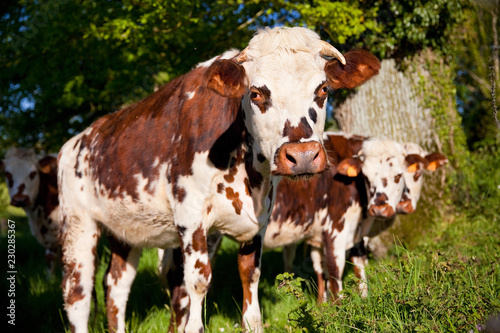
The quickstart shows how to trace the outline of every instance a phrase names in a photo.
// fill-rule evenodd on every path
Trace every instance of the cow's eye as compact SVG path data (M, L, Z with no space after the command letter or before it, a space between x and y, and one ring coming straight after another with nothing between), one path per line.
M318 97L326 97L328 93L328 87L329 86L325 85L318 91Z
M29 175L29 177L31 180L35 178L37 172L36 171L32 171Z
M251 91L250 94L250 98L255 101L259 101L263 99L262 95L259 92L255 91Z
M400 179L402 175L403 174L399 174L395 176L395 183L399 183Z

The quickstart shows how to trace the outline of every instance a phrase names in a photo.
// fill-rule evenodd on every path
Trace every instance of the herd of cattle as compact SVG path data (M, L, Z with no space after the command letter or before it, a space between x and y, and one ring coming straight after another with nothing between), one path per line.
M143 247L162 248L162 271L167 277L171 295L171 319L169 331L203 332L202 306L212 275L210 260L215 254L224 234L239 242L238 267L243 289L242 325L256 332L263 331L257 291L261 268L262 249L283 247L284 270L291 270L297 243L303 241L309 244L318 284L318 301L335 298L342 289L342 276L348 252L360 282L359 290L365 297L368 292L364 270L367 260L366 241L390 226L396 214L411 214L417 207L425 170L432 171L448 162L440 153L429 154L416 144L323 131L326 115L326 101L329 89L354 88L378 73L380 66L378 59L366 51L355 50L342 54L307 28L276 28L260 30L243 51L232 50L199 65L188 73L172 81L142 101L99 119L88 128L65 143L57 157L48 156L38 160L32 150L10 148L2 162L12 205L25 208L32 233L45 248L48 275L52 274L57 261L62 259L63 275L62 287L66 311L72 332L86 332L93 293L97 245L102 232L109 240L111 257L105 281L109 332L125 332L125 308Z

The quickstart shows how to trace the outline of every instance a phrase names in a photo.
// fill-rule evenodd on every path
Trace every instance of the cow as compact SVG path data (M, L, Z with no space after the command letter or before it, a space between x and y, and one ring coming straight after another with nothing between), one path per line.
M61 232L64 274L62 285L65 308L72 332L86 332L95 271L96 246L102 230L110 238L111 260L106 277L106 302L109 332L124 332L126 304L142 247L175 248L171 273L173 277L170 331L203 332L202 306L212 275L206 240L209 232L218 231L240 242L238 267L243 286L242 322L244 327L262 333L262 322L257 293L262 242L273 204L278 183L284 177L291 178L310 177L327 169L328 163L322 142L323 129L326 116L326 101L329 89L354 88L377 73L380 67L378 59L367 51L353 50L343 55L308 28L278 28L259 30L243 51L232 50L200 64L188 73L173 80L149 96L137 103L96 120L91 126L65 143L60 152L58 175L62 224Z
M284 247L283 252L286 271L291 271L296 245L299 241L304 241L311 246L311 256L318 283L318 302L323 302L326 296L325 280L322 263L326 264L330 293L336 298L342 289L342 278L346 257L346 250L356 245L362 219L368 217L391 218L396 212L396 208L404 191L403 173L408 166L401 146L397 141L364 137L342 133L327 132L325 136L324 145L327 151L331 167L328 171L310 180L292 182L284 180L278 185L276 203L264 239L264 248Z
M58 239L58 234L60 225L57 180L57 158L49 155L39 159L33 149L11 147L7 150L5 158L0 164L0 170L4 171L10 199L10 205L23 208L28 218L31 233L45 249L45 257L47 269L46 275L47 279L54 275L55 269L60 260L60 249Z
M448 160L446 156L438 152L429 153L416 143L406 142L402 144L408 168L403 173L403 177L405 186L403 194L396 208L396 213L406 215L415 212L420 197L423 184L423 176L425 172L433 172L439 168L447 164ZM367 295L367 288L365 270L368 260L368 249L370 240L389 228L395 223L396 216L383 219L371 217L365 218L361 223L357 242L350 251L350 260L355 266L355 273L360 282L359 288L363 296Z

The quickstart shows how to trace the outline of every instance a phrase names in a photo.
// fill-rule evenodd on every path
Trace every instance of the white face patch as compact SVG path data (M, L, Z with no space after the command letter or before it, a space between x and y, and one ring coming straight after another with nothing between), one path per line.
M395 213L396 207L401 198L404 188L404 181L402 177L405 170L404 155L401 145L395 141L389 140L370 139L363 142L362 152L363 164L362 171L367 181L369 197L369 207L373 205L375 206L383 204L387 204L392 208Z
M38 194L40 182L38 167L38 161L33 151L15 148L11 148L7 153L4 162L6 180L10 198L24 196L29 198L29 206L33 205Z
M414 171L416 172L411 172L406 169L403 174L403 178L405 182L405 188L404 193L406 197L411 201L412 208L415 209L417 208L417 204L420 197L423 184L423 167L421 166ZM411 154L415 154L419 155L424 158L428 154L423 148L418 145L414 143L404 143L403 148L406 154L407 155Z
M322 142L323 130L326 114L326 101L318 101L318 94L325 97L327 93L322 90L322 86L326 81L326 75L324 69L326 62L312 46L310 51L293 51L286 45L281 45L281 39L276 41L270 38L268 51L263 45L257 50L252 49L252 41L249 46L249 53L251 60L243 63L248 80L249 91L243 98L242 105L245 115L245 124L254 139L254 146L258 153L262 153L271 163L271 171L275 171L277 167L274 162L275 153L285 142L306 142L313 141ZM317 40L313 38L307 41L312 45L316 45Z

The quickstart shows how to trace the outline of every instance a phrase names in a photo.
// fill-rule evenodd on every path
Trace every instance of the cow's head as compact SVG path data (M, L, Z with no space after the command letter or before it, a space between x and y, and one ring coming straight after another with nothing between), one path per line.
M376 57L367 52L358 50L346 53L344 56L331 45L319 39L318 35L306 28L280 28L260 30L250 42L247 48L233 58L214 61L205 73L204 80L205 85L224 96L242 98L242 107L246 127L250 136L253 152L259 162L268 164L272 175L293 177L317 173L325 170L328 166L328 160L322 144L322 138L326 115L326 104L329 89L353 88L379 72L380 64Z
M403 148L406 154L405 161L407 167L403 175L405 186L404 192L397 207L397 213L404 214L408 214L412 213L416 210L418 201L419 200L423 183L423 173L426 169L431 172L444 165L448 162L447 158L443 155L439 153L433 153L429 154L420 146L414 143L404 143Z
M364 176L368 191L368 212L372 217L390 218L394 216L396 212L397 205L400 200L404 190L404 181L402 177L406 168L405 163L405 158L402 146L397 142L390 140L381 140L372 138L364 141L361 150L353 157L342 160L337 167L337 171L342 174L351 177L356 177L360 172Z
M2 162L3 167L11 201L10 204L18 207L29 208L34 204L39 191L40 181L40 173L48 173L51 167L56 164L56 158L49 156L39 160L32 149L11 148L7 151L5 159Z

